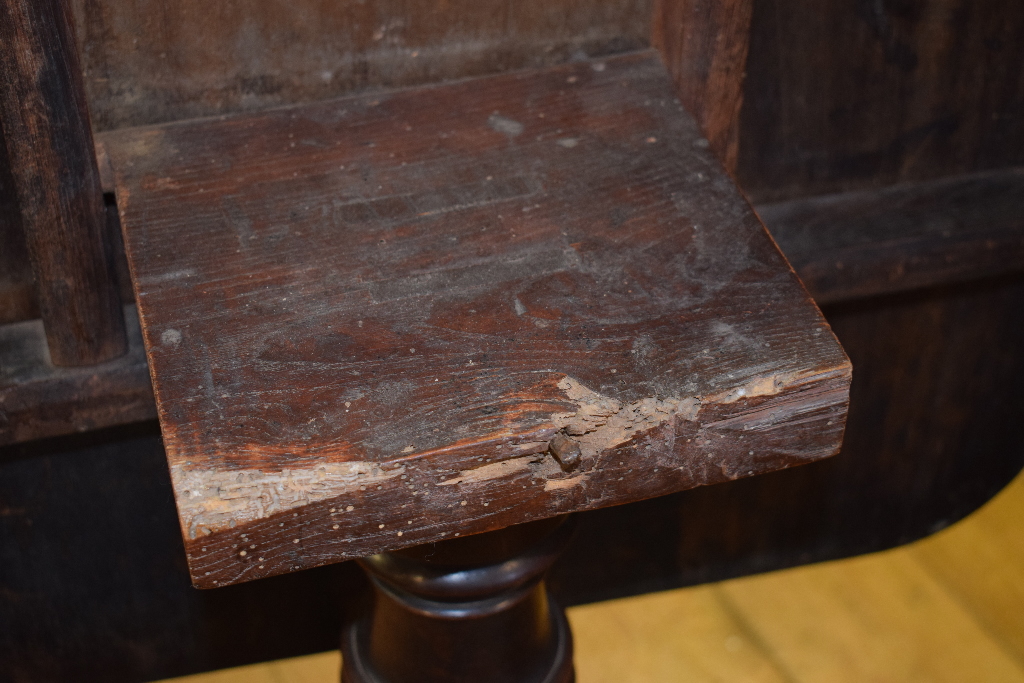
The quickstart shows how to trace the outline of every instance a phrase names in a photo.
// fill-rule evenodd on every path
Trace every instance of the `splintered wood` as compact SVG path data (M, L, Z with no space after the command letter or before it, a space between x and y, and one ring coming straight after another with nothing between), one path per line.
M821 316L672 93L671 82L653 51L602 60L244 115L111 132L103 140L111 158L144 334L191 572L196 586L219 586L579 510L619 504L801 464L836 453L845 422L851 366Z

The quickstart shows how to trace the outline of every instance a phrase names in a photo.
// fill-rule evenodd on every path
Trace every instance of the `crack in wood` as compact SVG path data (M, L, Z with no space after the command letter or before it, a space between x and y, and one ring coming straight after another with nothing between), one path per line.
M183 521L189 538L193 539L314 503L389 483L407 472L406 465L354 461L325 463L308 468L291 468L276 472L248 469L225 471L174 466L171 470ZM551 419L554 429L571 436L580 448L582 461L592 460L602 453L678 419L696 421L703 406L711 403L726 404L743 399L777 394L796 379L795 372L756 377L743 384L704 399L697 397L649 397L626 404L588 388L577 379L565 376L557 385L578 408L575 412L552 414ZM514 456L499 461L461 470L457 475L440 482L435 486L480 485L518 475L539 459L548 460L548 441L518 443ZM585 471L564 479L547 480L561 474L560 467L540 467L537 474L545 480L545 491L574 486L587 477Z

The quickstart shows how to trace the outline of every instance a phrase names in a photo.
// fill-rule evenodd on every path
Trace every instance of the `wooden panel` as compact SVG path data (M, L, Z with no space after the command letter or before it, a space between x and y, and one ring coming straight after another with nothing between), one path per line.
M115 360L101 365L72 368L55 367L50 363L42 323L35 320L0 326L0 445L84 431L156 418L156 411L137 316L133 305L125 308L129 345L129 352Z
M738 158L739 134L739 118L743 95L742 85L745 75L753 0L655 0L651 43L661 54L674 80L681 100L698 122L712 149L730 173L734 173Z
M753 45L744 92L742 187L759 203L1024 163L1021 74L1022 18L1020 3L906 0L879 4L798 0L758 1L751 24ZM516 2L503 1L410 3L388 0L336 4L312 0L253 0L241 6L224 2L214 11L191 0L156 9L141 0L73 0L94 118L101 129L317 99L382 85L432 81L569 59L575 55L622 50L642 44L650 33L651 0ZM7 270L0 249L0 277L8 276L9 284L0 283L0 322L35 316L27 269ZM701 22L665 22L696 2L664 1L654 14L682 35ZM669 61L670 65L711 67L724 62ZM0 218L0 244L11 243ZM401 24L380 32L388 17Z
M36 283L36 297L44 324L51 360L55 365L74 366L100 363L121 356L127 349L124 323L110 259L111 251L105 243L105 214L70 10L61 0L4 0L0 5L0 108L11 171L21 211L21 224Z
M1010 1L938 0L861 1L837 0L758 0L754 11L741 129L739 176L741 186L758 203L794 197L1024 164L1024 15L1024 3Z
M1008 169L926 182L902 184L876 190L843 193L757 206L757 211L819 305L865 297L1003 275L1024 269L1024 169Z
M93 123L98 130L318 100L361 90L453 79L636 49L649 44L651 0L432 0L428 2L385 0L340 3L329 0L249 0L244 3L220 3L214 8L197 0L156 5L148 0L69 0L75 16ZM11 222L17 214L13 187L6 188L5 148L0 141L0 311L0 324L39 317L20 228Z
M201 586L220 585L573 511L606 506L808 462L835 453L843 428L850 367L824 321L673 95L670 81L654 52L601 61L230 118L117 132L104 137L117 178L120 207L155 388L194 579ZM578 440L584 464L566 473L546 450L560 429Z
M549 64L643 47L648 44L652 0L365 0L356 3L331 0L249 0L243 3L184 0L156 4L150 0L72 0L79 24L82 51L93 118L99 130L325 99L360 90L425 83Z
M2 126L0 126L0 246L0 325L38 317L39 313L32 284L32 275L22 229L19 207L4 140Z

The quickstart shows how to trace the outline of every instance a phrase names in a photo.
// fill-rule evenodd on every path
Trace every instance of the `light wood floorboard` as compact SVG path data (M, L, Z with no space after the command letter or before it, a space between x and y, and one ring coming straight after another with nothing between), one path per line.
M1020 661L1024 663L1024 477L1018 477L997 499L974 514L967 520L939 534L908 547L906 552L920 562L975 618L986 630Z
M1024 494L1024 475L978 512L947 530L912 545L877 554L728 581L573 608L568 611L576 640L576 666L580 683L1024 683ZM340 655L333 652L174 679L175 683L322 683L338 680Z

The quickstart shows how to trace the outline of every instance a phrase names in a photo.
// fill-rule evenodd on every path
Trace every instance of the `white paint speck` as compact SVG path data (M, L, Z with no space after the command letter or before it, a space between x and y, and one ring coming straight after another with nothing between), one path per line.
M523 124L513 119L502 116L500 114L494 113L489 117L487 122L489 126L494 130L510 137L515 137L521 134L524 130Z
M163 345L176 346L181 342L182 336L181 332L176 329L172 328L164 331L161 335L161 342Z

